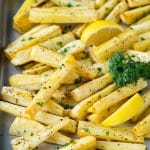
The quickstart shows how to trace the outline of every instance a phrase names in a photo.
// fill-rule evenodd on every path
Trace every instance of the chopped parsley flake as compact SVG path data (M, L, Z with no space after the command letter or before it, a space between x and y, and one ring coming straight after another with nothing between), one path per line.
M31 136L35 135L31 132L30 135Z
M66 104L62 103L58 103L65 109L72 109L73 107L73 106Z
M68 52L68 48L64 48L62 52L61 50L61 54L63 55L67 53Z
M60 66L60 70L61 69L66 66L63 64L61 64Z
M90 132L91 131L87 128L84 128L85 133L86 132Z
M40 106L41 107L43 107L44 103L42 102L37 102L36 104Z
M142 37L141 36L141 40L144 41L146 39Z
M106 131L106 136L110 135L109 134L109 131Z
M71 8L69 7L73 7L74 6L70 3L68 3L67 6L67 7Z
M58 41L56 44L60 47L64 46L63 45L63 42L62 41Z
M63 145L64 147L69 145L69 143L66 143Z
M34 39L34 37L29 37L28 40L30 40Z
M102 69L101 67L97 67L97 69L100 73Z

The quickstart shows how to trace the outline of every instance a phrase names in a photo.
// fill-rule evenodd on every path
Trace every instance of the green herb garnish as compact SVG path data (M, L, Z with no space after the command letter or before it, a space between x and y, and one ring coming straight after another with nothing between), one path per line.
M70 3L68 3L67 6L67 7L71 8L69 7L73 7L74 6Z
M58 41L56 44L60 47L64 46L63 45L63 42L62 41Z
M106 131L106 136L110 135L109 134L109 131Z
M63 64L61 64L60 66L60 70L61 69L66 66Z
M30 135L31 136L35 135L31 132Z
M119 53L115 53L109 60L109 66L110 70L109 71L112 76L114 81L118 87L126 86L128 84L135 84L140 78L149 79L150 79L150 62L140 62L139 58L133 55L131 56L127 54Z
M69 145L69 143L66 143L63 145L64 147Z
M41 107L43 107L44 103L42 102L37 102L36 104L40 106Z
M142 37L141 36L141 40L144 41L146 39Z
M86 132L90 132L91 131L87 128L84 128L85 133Z
M64 48L62 52L61 50L61 54L63 55L67 53L68 51L69 46L68 48Z
M34 37L29 37L28 40L30 40L34 39Z
M73 107L73 106L66 104L62 103L58 103L65 109L72 109Z
M105 14L108 14L110 10L110 9L106 7L105 10Z
M97 67L97 69L100 73L102 69L101 67Z
M75 79L74 84L75 85L76 85L80 84L82 80L81 77L77 79Z

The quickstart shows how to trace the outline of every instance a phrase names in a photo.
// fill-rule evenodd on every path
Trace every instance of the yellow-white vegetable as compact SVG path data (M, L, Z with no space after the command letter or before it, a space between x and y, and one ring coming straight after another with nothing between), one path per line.
M129 5L129 7L133 8L134 7L140 7L141 6L150 4L150 1L148 0L141 0L143 1L139 0L127 0L127 1Z
M148 115L144 118L144 119L140 121L133 127L133 131L136 135L141 136L142 136L149 133L150 131L150 114Z
M110 85L96 93L85 99L79 103L71 110L71 115L70 113L71 117L73 117L75 119L80 120L84 120L86 117L88 113L88 108L101 97L101 98L109 94L116 89L116 88L115 84L112 84Z
M21 117L17 117L11 125L9 129L9 134L15 136L21 136L28 135L33 136L35 132L39 131L37 130L41 130L46 127L45 126L34 120L29 119ZM46 142L51 143L62 145L67 144L65 143L69 143L71 142L71 138L70 138L66 136L61 133L57 132L54 133L54 134L49 137L46 141Z
M121 14L128 10L128 5L125 0L122 1L115 6L114 8L105 19L106 20L108 20L116 22L120 22L120 14Z
M84 121L79 121L78 130L78 136L81 137L89 135L92 135L96 137L96 139L104 140L108 140L124 142L135 143L144 143L144 138L142 137L140 137L134 134L131 130L128 130L121 128L114 127L116 128L109 127L105 127L98 124L95 124Z
M93 107L92 109L94 113L99 113L107 109L115 104L117 104L119 102L141 90L147 86L147 82L142 79L140 79L137 83L136 85L132 84L130 84L126 86L119 88L118 89L107 96L101 99L95 103L94 103L92 107Z
M32 29L26 33L24 34L16 40L7 46L4 51L6 55L10 58L11 58L19 51L27 49L33 46L45 41L50 38L52 38L61 34L61 30L59 26L55 25L40 25Z
M111 11L118 3L120 1L116 0L108 0L110 1L106 1L104 4L104 5L101 6L98 10L98 19L104 19Z
M70 93L74 100L78 101L82 101L85 98L93 94L99 90L103 88L107 85L111 83L112 82L112 78L110 74L107 74L103 76L95 79L86 83L75 89L70 92Z
M33 149L46 140L52 135L64 126L69 122L69 119L67 118L62 118L64 119L60 120L55 124L50 125L43 128L44 129L39 130L32 136L28 135L17 138L12 140L11 142L13 149L20 150L18 149L24 150Z
M59 149L60 150L89 150L93 148L95 149L96 147L96 138L93 136L86 136L79 139L76 139L70 144Z
M65 7L53 7L51 8L33 8L31 9L29 18L31 22L38 23L81 23L92 22L96 20L97 20L97 12L95 10L86 8L87 7L73 7L69 8Z
M35 114L39 112L42 108L43 104L45 104L52 96L55 92L61 85L64 78L73 70L74 70L76 63L76 61L73 56L69 55L65 57L60 68L56 70L52 76L44 83L39 91L33 99L32 103L28 106L25 112L25 113L30 115L31 116L35 116Z
M137 8L127 11L120 15L121 19L124 23L129 25L135 22L139 19L146 15L147 14L149 14L150 10L150 5L146 5L148 6L142 6L144 7Z
M97 141L96 144L96 148L102 150L146 150L146 145L142 144L131 143L117 142L103 141Z

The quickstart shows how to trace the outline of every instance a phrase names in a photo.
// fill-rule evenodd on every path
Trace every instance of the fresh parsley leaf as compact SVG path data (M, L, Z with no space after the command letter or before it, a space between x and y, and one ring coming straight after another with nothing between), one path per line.
M146 39L142 37L141 36L141 40L144 41Z
M60 47L64 46L63 45L63 42L62 41L58 41L56 44Z
M37 102L36 104L40 106L41 107L43 107L44 103L42 102Z
M68 3L67 6L67 7L71 8L69 7L73 7L74 6L70 3Z
M109 60L109 71L112 76L114 81L118 87L127 86L125 85L132 84L136 84L136 83L140 78L149 79L150 79L150 62L140 62L138 57L133 55L131 56L126 54L120 53L115 53Z

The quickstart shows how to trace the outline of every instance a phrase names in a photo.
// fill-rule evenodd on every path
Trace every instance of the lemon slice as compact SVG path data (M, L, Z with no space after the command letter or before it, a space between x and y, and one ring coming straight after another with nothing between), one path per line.
M114 126L125 122L133 117L139 110L143 104L144 102L143 98L137 93L138 94L136 94L132 97L125 103L115 112L110 116L104 120L101 124L105 126Z
M114 22L102 20L98 21L97 21L88 25L84 30L81 36L81 41L87 45L95 45L97 46L105 42L113 37L117 35L121 32L123 31L123 27Z

